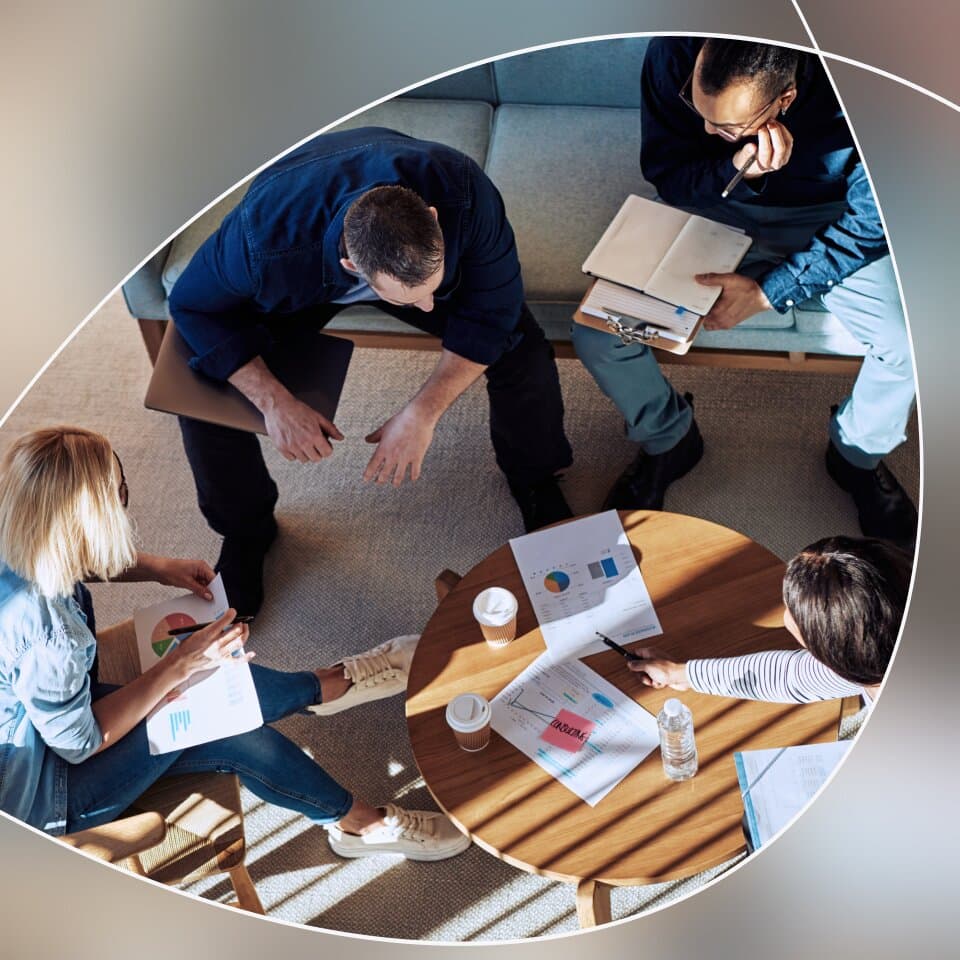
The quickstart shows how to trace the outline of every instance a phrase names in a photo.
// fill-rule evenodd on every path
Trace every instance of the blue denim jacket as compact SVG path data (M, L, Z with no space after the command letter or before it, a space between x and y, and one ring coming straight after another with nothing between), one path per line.
M783 313L791 306L826 290L867 264L887 254L886 240L873 194L845 118L821 65L809 57L802 61L797 81L797 96L783 120L795 139L791 158L783 168L759 178L742 181L729 196L750 205L782 207L815 206L845 200L846 208L839 218L819 230L807 246L757 279L775 310ZM642 171L666 203L685 208L702 209L722 204L720 193L736 172L732 158L742 145L705 132L703 121L682 102L678 94L690 75L703 38L656 38L649 43L642 70Z
M220 381L273 344L271 326L288 316L341 298L357 281L340 266L343 216L357 196L378 185L406 185L437 210L445 247L444 278L434 298L446 321L442 345L453 353L488 366L519 340L516 330L523 300L523 288L514 237L499 193L475 161L452 148L378 127L321 135L287 155L256 177L244 198L195 254L169 296L170 311L179 331L195 353L191 366Z
M76 596L46 598L33 586L0 562L0 810L56 836L65 833L67 790L67 763L80 763L98 749L103 739L91 708L91 683L89 673L95 657L96 641Z

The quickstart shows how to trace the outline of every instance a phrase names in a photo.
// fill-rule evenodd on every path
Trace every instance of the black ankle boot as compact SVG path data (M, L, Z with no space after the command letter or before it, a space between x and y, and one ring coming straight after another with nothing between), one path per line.
M827 447L825 459L827 472L839 487L850 494L857 508L860 527L865 536L890 540L911 551L915 543L918 523L918 513L916 507L902 486L882 460L875 469L859 468L846 460L831 440Z
M561 491L556 477L551 476L532 484L519 484L509 480L510 490L521 511L525 529L529 533L553 523L571 518L573 514Z
M699 461L703 454L703 441L695 419L692 419L688 432L675 446L661 454L653 455L641 451L630 466L621 475L610 490L603 505L603 510L616 509L626 510L637 509L662 510L665 493L670 483L688 473ZM692 407L692 396L686 393L685 397Z

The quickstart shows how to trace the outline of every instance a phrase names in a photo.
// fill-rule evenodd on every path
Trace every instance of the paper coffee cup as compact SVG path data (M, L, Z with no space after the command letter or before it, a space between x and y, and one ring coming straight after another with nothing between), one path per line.
M473 603L473 613L488 644L492 647L504 647L516 638L518 601L510 591L500 587L491 587L478 594Z
M480 695L472 693L459 695L449 702L446 711L446 719L460 747L464 750L470 752L480 751L488 745L491 733L491 710L489 702Z

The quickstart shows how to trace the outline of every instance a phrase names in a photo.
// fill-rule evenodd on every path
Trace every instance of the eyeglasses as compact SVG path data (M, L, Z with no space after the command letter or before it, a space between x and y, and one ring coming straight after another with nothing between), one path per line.
M759 121L770 108L786 93L792 88L789 86L775 96L762 107L748 123L715 123L702 115L693 103L692 96L692 86L695 68L690 75L678 94L683 103L701 119L710 124L722 138L730 142L735 142L752 132L754 127L759 126Z
M118 488L118 494L122 507L126 509L128 507L129 495L129 488L124 473L122 463L115 451L113 454L115 458L120 471L120 482Z

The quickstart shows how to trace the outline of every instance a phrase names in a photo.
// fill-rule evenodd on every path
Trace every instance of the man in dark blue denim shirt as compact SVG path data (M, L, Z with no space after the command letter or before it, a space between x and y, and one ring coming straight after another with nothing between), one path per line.
M820 300L868 349L851 396L844 400L831 421L826 467L836 482L853 495L864 534L909 542L916 536L916 508L880 458L903 441L914 396L911 353L897 285L874 197L844 116L821 64L804 55L782 48L742 41L662 38L650 42L642 70L642 170L664 202L743 229L755 240L738 273L702 275L698 280L723 291L703 324L708 329L729 329L753 314L772 309L782 313L811 297ZM702 441L689 405L664 379L649 348L642 345L623 346L618 339L576 324L573 338L578 354L623 413L642 452L609 493L607 507L660 508L667 485L693 467L702 454ZM723 190L749 161L744 177L724 200Z
M407 474L416 481L439 418L469 385L485 373L491 405L491 434L497 458L530 530L571 515L554 477L573 460L562 426L563 408L553 351L525 304L515 241L498 191L475 162L454 149L377 127L322 135L282 158L256 178L244 198L196 253L170 295L170 309L179 331L194 351L193 367L211 377L231 382L261 410L270 437L287 460L317 461L333 453L330 441L344 438L335 425L295 398L271 373L260 356L275 339L304 321L321 326L347 304L365 300L442 340L442 355L432 374L406 405L366 438L376 445L363 478L401 486ZM278 495L254 436L181 417L181 428L205 517L224 538L219 564L233 606L252 613L262 601L262 558L276 532L273 510Z

